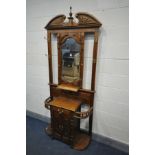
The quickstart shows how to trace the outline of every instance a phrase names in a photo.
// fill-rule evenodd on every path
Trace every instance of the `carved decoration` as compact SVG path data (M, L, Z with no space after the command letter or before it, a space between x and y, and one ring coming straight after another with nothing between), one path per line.
M76 17L79 21L79 23L78 21L79 25L87 25L92 24L90 25L94 25L98 26L96 25L101 26L102 25L96 18L89 14L85 13L78 13L75 15Z
M64 15L59 15L55 17L51 20L50 21L45 27L47 29L52 28L50 27L57 26L55 27L62 25L63 24L65 19L66 19L66 16Z
M78 43L80 44L81 42L81 34L79 33L63 33L62 35L61 33L60 41L60 45L62 45L66 39L72 37L70 38L74 38L77 42Z
M68 18L68 22L64 22L66 18L66 16L64 15L59 15L55 17L47 24L45 28L48 30L52 30L56 29L54 30L63 29L68 29L85 28L98 28L102 25L96 18L91 15L87 13L83 13L81 12L76 14L75 16L78 20L78 23L74 22L74 18L72 16L71 9L70 7L70 11L69 15L70 15Z

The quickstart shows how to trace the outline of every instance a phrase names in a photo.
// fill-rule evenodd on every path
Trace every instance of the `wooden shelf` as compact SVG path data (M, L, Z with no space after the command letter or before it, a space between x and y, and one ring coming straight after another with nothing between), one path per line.
M74 86L69 84L61 84L56 87L59 89L61 89L70 91L77 92L80 88L78 86Z
M79 107L81 103L81 101L77 100L64 97L58 97L54 99L50 104L53 106L61 108L72 111L75 111L73 112L77 111L77 110Z

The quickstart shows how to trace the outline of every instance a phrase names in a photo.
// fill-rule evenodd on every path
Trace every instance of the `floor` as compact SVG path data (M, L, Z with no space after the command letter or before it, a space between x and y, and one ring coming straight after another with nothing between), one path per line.
M47 123L41 121L27 116L26 121L26 151L27 151L26 155L96 155L94 154L101 155L129 155L116 149L110 147L106 145L93 141L91 143L87 149L83 151L79 151L71 149L69 146L57 140L52 140L49 136L48 137L44 131L45 127L47 127Z

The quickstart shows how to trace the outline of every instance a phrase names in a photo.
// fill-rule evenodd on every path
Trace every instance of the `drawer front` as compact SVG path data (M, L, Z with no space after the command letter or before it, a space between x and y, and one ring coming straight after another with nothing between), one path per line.
M71 143L71 142L73 139L77 126L77 124L75 118L73 118L73 114L74 114L72 111L66 110L58 107L52 106L52 120L53 124L54 136L55 137L62 140L67 143Z
M73 112L65 109L53 106L52 107L52 113L55 119L56 118L62 117L62 119L71 119L73 116Z

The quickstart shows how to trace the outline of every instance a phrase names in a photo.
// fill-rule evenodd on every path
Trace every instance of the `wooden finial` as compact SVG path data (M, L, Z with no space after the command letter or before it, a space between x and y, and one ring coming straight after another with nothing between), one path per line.
M73 19L72 14L72 7L70 5L70 11L69 16L71 16L67 18L72 19Z

